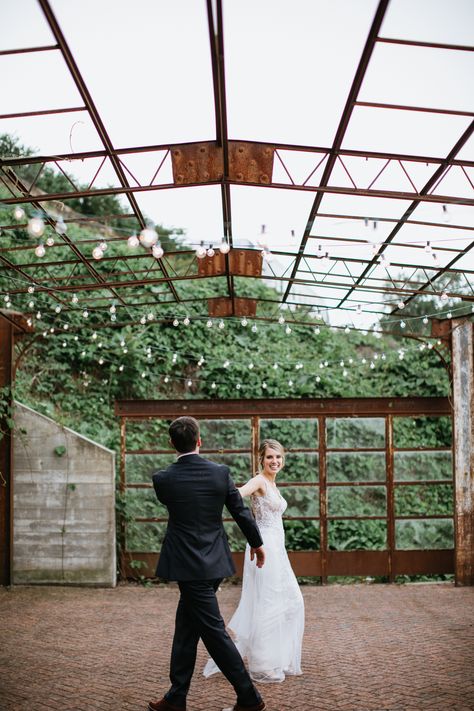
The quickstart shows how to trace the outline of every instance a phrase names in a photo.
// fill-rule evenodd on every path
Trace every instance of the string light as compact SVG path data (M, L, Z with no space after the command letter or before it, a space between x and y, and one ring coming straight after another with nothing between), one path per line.
M164 256L164 251L161 245L158 243L152 247L152 253L154 258L156 259L160 259Z
M288 335L291 334L292 330L290 326L288 324L285 329L285 333Z
M145 227L140 233L139 239L141 244L146 248L150 248L155 245L158 240L158 236L156 231L151 227Z
M104 252L107 250L108 246L107 242L104 240L102 240L99 244L100 249Z
M99 244L93 249L92 254L92 255L95 260L99 260L102 259L104 253Z
M133 248L134 248L138 247L140 243L139 239L135 233L134 233L128 237L127 241L128 247Z
M251 328L252 333L257 333L258 329L257 325L255 324L253 324Z
M41 258L45 256L46 251L44 246L41 242L35 249L35 253L37 257Z
M243 318L241 321L241 325L244 327L246 327L248 324L248 322L246 318Z
M46 245L49 247L55 246L54 245L55 242L53 236L49 235L46 239Z
M223 240L221 244L218 247L220 252L225 255L226 254L228 254L230 250L230 246L228 242L225 240Z
M79 300L76 294L73 294L72 298L71 301L72 299L72 304L77 304Z
M35 291L35 287L30 285L27 290L29 294L33 294Z
M212 245L210 245L206 252L207 256L210 258L214 257L215 253L215 251Z
M176 317L172 322L174 327L178 327L179 325L179 321Z
M219 329L221 329L221 330L225 328L225 324L223 320L220 320L218 324Z
M204 246L204 242L202 241L200 245L197 248L195 252L197 258L199 259L203 259L206 255L206 249Z
M278 319L278 323L281 325L285 323L285 319L283 315L280 315Z
M212 328L213 324L213 323L212 319L208 319L206 323L207 328Z
M25 212L22 207L16 206L13 211L13 216L15 220L20 221L24 219L25 217Z
M449 297L446 291L444 290L443 290L440 296L440 299L443 301L447 301Z
M188 326L190 324L190 320L188 316L186 316L183 321L183 325Z
M32 237L40 237L43 235L45 228L44 220L40 217L33 217L28 221L27 228L28 234Z

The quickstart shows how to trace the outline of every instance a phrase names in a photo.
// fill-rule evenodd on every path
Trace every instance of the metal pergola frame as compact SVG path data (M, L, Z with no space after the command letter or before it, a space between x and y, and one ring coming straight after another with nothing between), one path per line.
M366 312L381 315L380 297L395 316L401 299L406 305L419 296L440 296L442 277L459 279L447 295L468 302L474 299L474 269L455 265L474 248L474 240L461 248L439 247L440 255L451 249L447 263L439 267L416 260L422 244L397 242L399 231L408 224L444 229L451 235L461 230L464 237L474 232L474 225L454 225L411 219L415 208L422 203L474 206L474 179L470 175L474 162L456 157L474 133L473 119L446 156L426 156L347 149L342 146L355 107L360 107L474 118L474 112L445 108L363 101L358 96L377 44L388 44L453 52L473 52L473 46L411 40L380 36L390 0L379 1L332 144L324 147L244 141L228 136L223 15L223 0L206 0L216 130L215 141L116 148L112 141L65 36L48 0L37 0L56 43L42 46L14 48L0 51L0 57L17 54L34 57L37 52L59 52L83 103L79 106L3 114L0 119L34 117L87 111L104 149L77 153L0 159L0 180L11 195L2 201L6 206L29 206L44 213L50 206L65 205L72 199L111 195L124 197L130 208L127 216L142 229L147 223L136 199L138 193L204 186L220 186L223 236L233 248L231 187L236 185L311 192L315 196L297 250L274 249L275 256L289 260L289 265L280 275L270 268L258 277L281 286L281 296L275 300L275 308L304 306L315 311L347 310L349 320L356 304L362 303ZM199 270L193 250L186 246L155 261L147 249L131 255L118 254L104 257L103 264L119 267L118 274L103 271L86 252L92 239L74 240L61 235L61 258L34 260L34 243L0 249L0 276L12 277L11 295L25 295L31 283L38 291L47 293L66 310L71 308L66 292L87 292L91 308L107 326L104 310L109 302L131 308L142 306L126 289L132 286L134 295L153 284L164 287L158 302L176 305L177 313L192 306L195 316L206 316L206 298L183 299L176 288L180 280L225 278L225 296L231 305L227 316L241 315L235 301L240 295L226 254L223 271L216 275L207 257ZM399 218L370 217L381 224L393 221L393 227L371 256L331 256L331 247L339 238L312 232L315 220L324 217L361 220L365 217L322 212L321 203L325 194L398 199L410 202ZM53 167L68 177L64 167L70 160L102 160L87 190L69 180L71 191L42 194L34 186L45 166ZM390 245L412 249L413 260L392 262L393 269L409 269L412 275L398 279L386 269L382 276L373 275ZM357 185L345 161L347 157L354 160L383 159L385 164L368 186ZM149 184L137 179L126 164L127 156L156 152L156 170ZM296 179L285 162L284 151L313 154L316 166L304 181ZM462 171L473 192L473 196L440 194L438 189L454 167ZM177 154L184 152L199 162L201 152L206 152L210 172L177 176ZM379 189L376 183L387 167L396 164L403 173L403 182L398 190ZM262 172L266 154L266 167L278 161L288 179L279 183L270 173L261 172L257 180L249 167L250 156ZM410 174L410 164L427 163L434 171L428 181L418 190ZM94 187L105 161L112 165L118 187ZM16 174L21 167L38 165L38 172L32 184L26 185ZM310 250L310 239L316 239L328 250L328 267L322 266L319 254ZM335 166L342 166L350 184L334 185L331 180ZM166 161L173 163L173 182L160 182L160 172ZM124 242L126 238L109 229L110 246ZM66 215L66 221L87 225L88 216ZM235 164L235 151L245 152L244 168ZM27 226L9 223L1 226L4 233ZM365 244L362 238L341 240L352 247ZM318 167L324 168L321 177L312 184L311 179ZM126 308L119 324L134 320ZM186 267L176 266L176 260L187 256ZM308 302L308 296L316 287L320 291ZM94 302L94 291L101 291L102 297ZM324 289L331 302L319 297ZM53 218L46 213L46 222L53 226ZM352 275L351 268L360 267L360 273Z

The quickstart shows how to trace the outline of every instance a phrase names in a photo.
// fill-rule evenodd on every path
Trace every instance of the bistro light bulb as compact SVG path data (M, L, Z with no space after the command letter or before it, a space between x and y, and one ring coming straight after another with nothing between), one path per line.
M223 240L221 244L219 245L219 249L222 254L228 254L230 250L230 246L228 242L224 240Z
M443 217L443 221L446 223L450 222L450 214L446 205L444 204L442 205Z
M92 254L93 258L96 260L100 260L103 256L103 251L100 246L101 245L98 245L93 249Z
M440 296L441 300L443 301L447 301L449 297L448 296L447 292L444 290L443 290Z
M186 316L183 320L183 325L188 326L190 324L190 320L188 316Z
M111 314L117 313L116 312L116 306L113 304L111 305L109 310Z
M219 329L223 329L225 328L225 324L223 320L220 320L218 324Z
M207 249L206 253L208 257L212 258L215 254L215 250L214 250L212 245Z
M148 227L143 229L140 233L140 237L139 238L141 243L144 247L151 248L158 240L158 236L155 229L151 228L152 227Z
M175 327L179 326L179 320L175 318L173 321L173 326Z
M326 268L329 267L330 263L330 260L328 252L326 252L322 258L321 261L322 266Z
M187 386L190 387L192 386L192 380L188 379L190 380L187 380Z
M196 252L196 257L199 259L203 259L206 255L206 249L204 246L203 242L201 242L200 246L197 247Z
M257 325L254 324L251 329L251 330L253 333L257 333L258 329Z
M212 328L213 324L213 321L210 319L208 319L206 323L207 328Z
M73 304L77 304L78 302L78 298L76 294L73 294L72 298L72 302Z
M278 319L278 323L282 325L283 324L285 323L285 319L283 315L280 315Z
M402 310L403 309L405 308L405 302L404 304L403 300L399 300L397 306L398 304L398 308Z
M127 242L128 247L133 248L139 247L140 241L135 233L128 237Z
M18 206L14 208L13 213L15 220L19 221L25 218L25 211L20 207Z
M433 250L432 249L431 245L429 241L428 240L425 247L425 251L427 254L431 254Z
M27 231L31 237L39 237L43 234L45 229L45 225L43 219L39 217L35 217L28 220Z
M29 294L33 294L35 290L35 288L34 287L30 285L27 290Z
M87 310L84 310L82 315L83 315L84 318L88 318L89 314Z
M422 323L426 325L427 323L428 325L429 320L428 317L425 316L422 321L424 322Z
M246 327L248 324L248 322L246 318L243 318L241 321L241 325L244 327Z
M216 383L214 382L212 382L211 387L212 389L216 389Z
M152 253L154 258L159 259L164 256L164 251L160 244L158 243L152 247Z
M54 245L54 239L51 235L47 237L46 241L46 245L49 247L55 246Z
M56 222L55 226L55 230L57 234L61 235L65 234L67 230L67 226L64 221L62 216L60 216Z
M44 257L45 253L45 248L43 244L40 244L35 248L35 252L36 256L41 258Z
M55 308L55 311L58 315L61 311L61 306L59 305L58 304Z
M104 252L107 250L108 246L107 242L105 240L101 240L101 241L99 244L100 247L103 252Z

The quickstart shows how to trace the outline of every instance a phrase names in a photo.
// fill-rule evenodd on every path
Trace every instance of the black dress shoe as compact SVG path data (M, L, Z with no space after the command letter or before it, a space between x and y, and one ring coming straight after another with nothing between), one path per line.
M164 696L160 701L155 701L157 702L150 701L148 705L148 711L186 711L186 706L177 706L167 701Z

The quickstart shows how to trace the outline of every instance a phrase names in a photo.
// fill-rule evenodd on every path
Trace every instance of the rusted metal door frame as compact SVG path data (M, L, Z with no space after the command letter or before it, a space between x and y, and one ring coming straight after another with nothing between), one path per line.
M115 412L121 419L121 469L120 490L124 494L127 489L125 466L126 442L126 421L155 418L170 420L182 415L191 414L199 419L250 419L252 430L250 450L253 472L257 467L260 419L316 419L318 423L318 444L310 449L319 455L318 481L312 484L319 488L319 516L309 518L320 521L320 549L313 551L289 551L290 559L297 575L319 577L324 584L329 576L351 575L359 576L382 576L391 582L400 574L420 574L449 573L454 571L454 550L397 550L395 546L395 518L395 505L393 422L393 416L453 416L448 398L339 398L335 399L296 399L226 400L116 401ZM357 520L370 519L382 519L387 521L387 550L358 550L340 551L330 550L328 544L328 525L331 520L352 518L328 516L328 488L344 484L327 482L327 453L335 450L326 446L326 419L334 417L380 417L385 419L385 446L379 449L367 448L371 451L385 451L386 481L368 483L386 487L387 507L385 516L356 516ZM146 573L152 575L159 554L143 552L129 553L123 548L122 567L124 574L134 574L129 564L130 555L146 564ZM235 553L234 557L239 571L242 567L243 553ZM165 522L163 518L139 518L140 522ZM360 448L344 448L345 452L361 452ZM291 520L303 520L309 517L287 517ZM401 484L420 484L420 481L408 481ZM218 450L222 455L236 450ZM125 526L120 528L125 544ZM406 518L429 518L429 516L411 516ZM285 485L299 486L294 481ZM354 485L360 485L369 482L358 482ZM136 484L141 488L148 484ZM447 518L441 515L435 518Z

